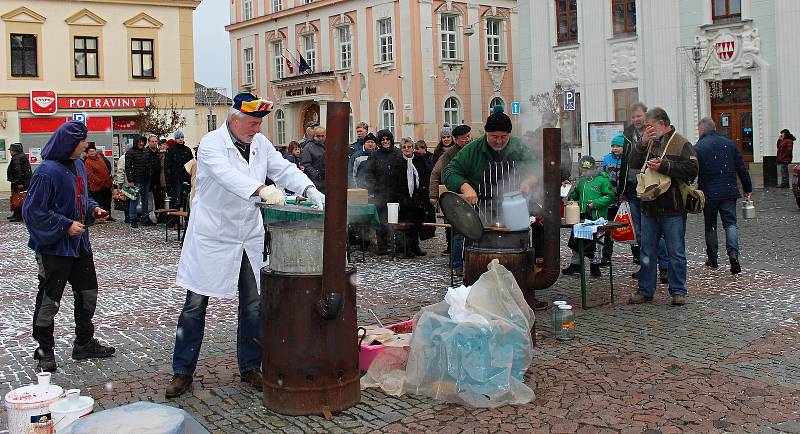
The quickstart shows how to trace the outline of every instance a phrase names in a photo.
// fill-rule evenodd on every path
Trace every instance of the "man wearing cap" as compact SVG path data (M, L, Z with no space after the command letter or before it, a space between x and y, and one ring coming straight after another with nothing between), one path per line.
M26 191L30 182L32 173L31 166L25 154L21 143L15 143L10 146L11 158L7 170L7 180L11 183L12 194L20 192ZM12 208L12 215L7 218L13 222L22 222L22 207Z
M312 181L317 188L324 193L325 177L325 153L326 131L324 127L318 126L313 130L313 140L307 143L305 147L301 150L300 166L304 167L304 172Z
M306 123L305 133L302 139L297 142L301 145L301 150L304 150L305 146L314 140L314 129L319 125L316 121L311 121Z
M186 146L184 134L180 131L176 131L174 135L175 144L167 150L166 156L165 167L169 191L172 199L171 206L180 209L184 206L183 200L188 200L184 197L188 189L183 183L190 183L191 179L190 175L184 168L185 164L192 160L194 156L190 148Z
M283 193L273 185L268 187L263 182L268 178L290 191L301 192L319 207L323 209L325 198L296 166L283 158L268 139L260 133L263 117L272 111L272 102L260 99L251 93L242 92L234 97L233 106L226 121L220 128L205 135L200 143L197 161L195 196L192 202L191 216L178 265L176 283L187 290L185 302L178 320L173 359L173 377L166 391L166 398L176 397L187 391L191 385L203 338L206 308L210 297L239 298L237 338L238 365L242 381L260 390L262 386L261 351L257 343L260 337L259 279L255 273L263 267L262 255L264 236L263 220L255 203L261 200L273 204L285 204Z
M88 228L93 222L105 220L109 214L88 195L88 180L86 170L79 156L86 150L87 126L77 121L69 121L59 127L42 150L43 161L32 176L28 190L28 198L23 205L23 214L30 236L28 246L36 252L39 285L33 317L33 336L39 345L33 356L38 362L37 370L56 372L57 366L55 355L54 323L67 281L71 285L74 302L75 338L72 354L74 360L111 357L115 352L114 348L103 344L94 338L94 327L92 322L98 298L98 285Z
M488 118L484 127L486 134L470 143L455 155L443 171L443 180L449 191L460 192L471 205L477 205L484 226L492 225L498 220L500 203L503 192L519 190L525 196L529 195L535 182L529 166L532 160L531 149L520 138L511 136L512 126L511 120L503 111L502 106L497 106ZM549 305L534 298L532 307L536 310L546 309Z

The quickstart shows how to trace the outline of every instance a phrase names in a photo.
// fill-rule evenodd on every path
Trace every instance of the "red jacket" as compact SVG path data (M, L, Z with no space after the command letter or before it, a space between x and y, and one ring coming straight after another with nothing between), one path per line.
M777 163L785 163L787 164L792 162L792 156L793 140L785 138L783 139L778 139L777 144Z

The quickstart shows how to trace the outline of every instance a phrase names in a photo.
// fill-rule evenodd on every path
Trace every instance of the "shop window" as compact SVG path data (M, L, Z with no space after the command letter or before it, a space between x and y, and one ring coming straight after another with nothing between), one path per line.
M562 142L569 145L578 147L582 145L581 136L581 110L580 93L575 93L575 111L562 111L561 115L562 135Z
M453 97L449 97L445 100L444 109L444 121L452 126L460 125L460 104L457 98Z
M154 78L154 58L153 39L131 39L132 73L133 78Z
M613 0L612 9L613 31L615 35L617 34L636 33L636 0Z
M395 110L394 105L390 99L384 99L381 103L380 107L381 109L381 125L382 129L387 129L392 132L393 136L395 133Z
M76 78L96 78L99 76L98 71L98 37L86 37L76 36L74 39L74 74Z
M712 15L715 22L735 21L741 19L741 0L712 0Z
M38 77L37 43L37 35L33 34L10 34L11 60L11 75L14 77Z
M486 39L487 61L490 63L497 63L503 60L501 48L501 29L502 21L499 19L491 18L486 20Z
M558 43L563 43L577 41L578 33L577 0L556 0L557 37Z
M378 41L379 53L378 63L388 63L393 62L393 42L391 18L382 18L377 21L378 34Z
M630 110L632 105L638 101L638 88L630 88L626 89L617 89L613 90L614 105L615 111L615 121L623 121L627 123L631 118L631 114Z

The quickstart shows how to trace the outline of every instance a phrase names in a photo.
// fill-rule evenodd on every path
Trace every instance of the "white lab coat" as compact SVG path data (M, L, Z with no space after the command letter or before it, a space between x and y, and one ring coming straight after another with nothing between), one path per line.
M281 155L263 134L256 134L251 144L249 163L241 155L231 140L226 123L220 128L205 135L201 141L199 148L196 178L195 196L191 203L191 214L178 266L176 284L200 295L228 298L236 298L238 293L238 281L243 251L245 250L260 289L259 271L263 266L263 252L264 230L261 212L255 205L261 198L251 195L264 183L267 176L277 184L294 191L302 191L308 186L314 186L310 179Z

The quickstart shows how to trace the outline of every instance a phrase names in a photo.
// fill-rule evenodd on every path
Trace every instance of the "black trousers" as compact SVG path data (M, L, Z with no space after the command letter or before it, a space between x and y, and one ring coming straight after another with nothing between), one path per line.
M89 195L98 203L100 207L107 211L112 211L111 202L112 193L112 189L110 187L109 189L98 191L89 191Z
M151 183L151 191L153 195L154 209L163 209L165 202L165 190L157 181L156 183Z
M96 308L98 289L96 273L92 253L88 252L76 258L72 257L37 254L38 274L39 286L33 318L33 337L38 343L41 350L52 350L54 346L54 319L58 311L67 281L71 285L74 297L75 345L81 345L90 342L94 335L94 327L92 321Z

